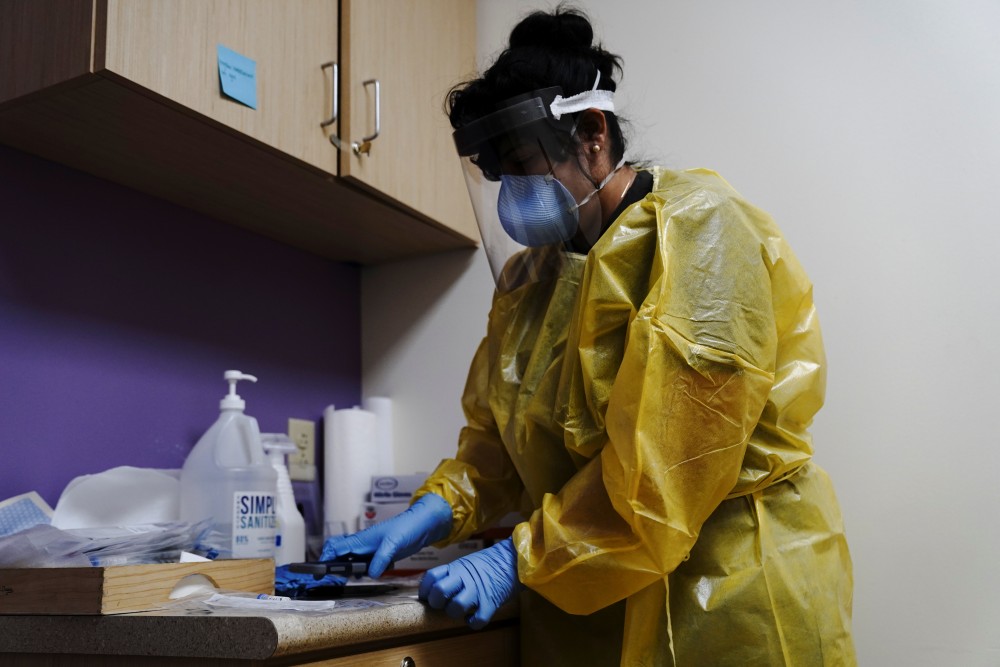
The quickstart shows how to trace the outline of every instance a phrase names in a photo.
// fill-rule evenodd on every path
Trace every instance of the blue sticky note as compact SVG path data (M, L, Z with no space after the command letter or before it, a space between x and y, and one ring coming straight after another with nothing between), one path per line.
M222 91L226 95L254 109L257 109L256 80L255 74L256 62L219 44L217 49L219 73Z

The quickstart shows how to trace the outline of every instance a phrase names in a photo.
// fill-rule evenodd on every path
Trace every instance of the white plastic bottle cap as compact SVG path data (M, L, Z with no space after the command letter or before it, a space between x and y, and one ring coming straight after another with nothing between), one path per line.
M220 408L224 410L229 409L244 410L245 406L245 402L236 392L236 383L241 380L247 380L253 382L257 381L257 377L247 374L245 374L238 370L229 370L224 372L224 378L229 384L229 392L220 402Z

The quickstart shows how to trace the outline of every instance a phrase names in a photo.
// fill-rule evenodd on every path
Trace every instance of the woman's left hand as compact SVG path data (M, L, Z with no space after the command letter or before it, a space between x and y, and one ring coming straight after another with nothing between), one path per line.
M473 629L480 629L486 625L499 607L514 596L521 586L517 574L517 554L509 538L491 547L430 570L423 576L419 589L419 598L435 609L444 609L451 618L465 618Z

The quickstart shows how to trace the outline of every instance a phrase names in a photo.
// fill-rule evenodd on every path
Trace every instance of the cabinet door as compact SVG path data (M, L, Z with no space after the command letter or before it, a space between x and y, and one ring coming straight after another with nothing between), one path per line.
M321 123L331 114L333 81L331 68L323 69L323 63L338 59L338 0L106 0L107 21L103 74L117 75L282 152L334 175L337 170L337 151L328 140ZM221 94L217 45L222 45L256 62L256 110Z
M398 0L342 0L342 59L341 88L344 106L340 135L343 144L339 174L471 239L479 239L462 172L451 136L452 130L443 109L446 96L451 87L475 75L475 0L421 0L415 3ZM357 154L350 145L375 132L375 86L364 81L378 80L380 101L379 136L371 142L370 153Z

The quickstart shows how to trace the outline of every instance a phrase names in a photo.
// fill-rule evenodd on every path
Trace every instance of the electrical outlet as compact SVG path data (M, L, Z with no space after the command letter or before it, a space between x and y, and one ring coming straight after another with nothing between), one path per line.
M307 481L314 481L316 477L316 423L309 420L290 418L288 422L288 436L296 444L298 451L288 456L288 463L289 475L292 480Z

